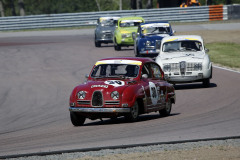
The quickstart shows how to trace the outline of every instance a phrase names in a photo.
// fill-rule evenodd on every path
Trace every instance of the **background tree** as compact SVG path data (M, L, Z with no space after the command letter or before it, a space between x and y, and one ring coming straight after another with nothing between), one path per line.
M148 9L153 8L153 0L148 0L147 3L146 8Z
M137 9L142 9L142 0L137 0Z
M18 4L19 8L20 16L24 16L25 14L24 5L24 1L22 0L18 0Z
M5 16L4 11L3 3L2 0L0 0L0 11L1 17L4 17Z
M98 8L98 11L101 11L100 5L98 1L99 0L95 0Z
M12 16L16 16L16 13L15 9L14 0L10 0L10 6L12 14Z
M138 9L147 8L157 8L157 4L161 7L174 7L164 4L166 3L172 5L172 1L181 1L179 0L0 0L0 16L8 16L31 15L49 14L68 13L91 12L96 12L100 10L102 11L119 10L120 7L119 2L122 1L122 10ZM227 4L231 3L240 4L240 0L207 0L210 5ZM199 0L202 6L206 4L206 0Z
M131 9L137 9L136 0L131 0L130 3Z

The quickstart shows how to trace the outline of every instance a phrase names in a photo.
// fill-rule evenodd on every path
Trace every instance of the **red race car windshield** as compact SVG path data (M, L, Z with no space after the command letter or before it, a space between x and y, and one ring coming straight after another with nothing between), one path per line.
M138 65L122 64L102 64L95 66L95 67L92 72L91 77L94 78L102 78L107 77L105 78L112 77L126 77L134 78L138 76L139 71L139 67Z

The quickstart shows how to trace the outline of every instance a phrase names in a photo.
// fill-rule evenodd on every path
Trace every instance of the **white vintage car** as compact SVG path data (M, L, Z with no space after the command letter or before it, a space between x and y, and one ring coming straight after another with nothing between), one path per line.
M204 45L203 40L200 36L194 35L182 35L180 36L172 36L163 38L162 41L159 54L156 58L156 62L160 65L163 70L165 74L165 78L170 82L174 84L179 83L199 82L203 82L204 87L209 87L210 83L210 79L212 78L212 64L208 55L206 52L208 52L208 49L205 49Z

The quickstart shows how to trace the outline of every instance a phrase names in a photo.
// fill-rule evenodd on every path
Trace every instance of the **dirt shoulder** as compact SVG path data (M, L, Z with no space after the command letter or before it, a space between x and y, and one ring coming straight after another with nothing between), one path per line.
M230 160L228 159L235 160L240 160L240 147L226 146L215 146L213 147L206 147L196 148L185 150L165 151L159 151L140 153L119 154L118 154L102 156L98 157L89 157L89 156L78 159L79 160L137 160L167 160Z

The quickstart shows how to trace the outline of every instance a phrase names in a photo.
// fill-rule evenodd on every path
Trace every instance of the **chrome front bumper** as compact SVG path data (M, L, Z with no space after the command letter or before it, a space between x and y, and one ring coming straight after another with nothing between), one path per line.
M69 111L75 112L79 112L92 113L129 113L131 110L131 108L83 108L75 107L71 107L70 106Z

